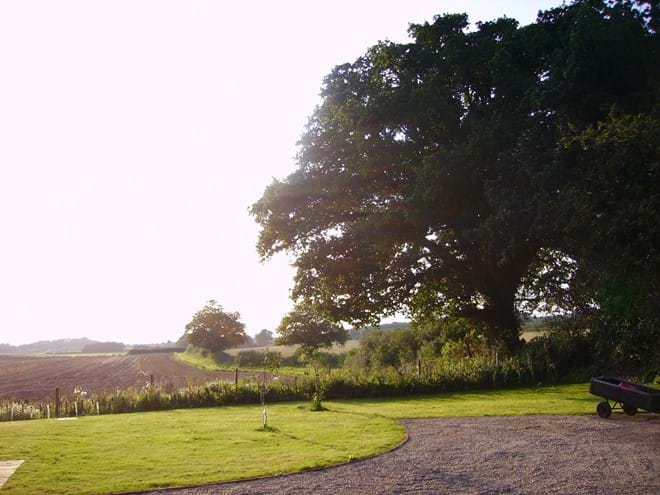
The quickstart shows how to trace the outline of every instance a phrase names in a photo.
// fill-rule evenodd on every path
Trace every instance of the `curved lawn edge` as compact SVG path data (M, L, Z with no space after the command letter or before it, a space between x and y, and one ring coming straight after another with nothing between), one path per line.
M237 483L270 478L278 478L306 472L322 471L344 465L368 460L396 450L406 444L409 439L409 432L402 423L407 419L424 419L523 416L569 416L594 415L597 398L588 394L588 383L571 384L489 390L490 389L417 396L364 398L349 400L332 400L328 401L332 411L349 412L356 414L371 415L396 421L405 433L402 441L388 449L350 461L319 467L309 468L278 474L244 478L232 480L138 491L132 492L118 492L109 495L125 495L182 491L191 488L215 486L230 486ZM437 403L440 399L439 405L447 403L447 407L429 410L429 403ZM482 408L487 404L494 408L487 412Z
M401 448L410 441L409 431L403 424L406 418L400 419L392 419L392 422L399 425L404 434L403 440L383 450L364 456L359 457L352 460L310 468L304 468L283 473L272 474L221 481L181 486L176 486L153 489L124 492L111 492L103 495L137 495L167 493L173 493L190 489L210 487L216 487L229 486L245 482L272 479L280 479L303 473L317 472L324 471L350 464L358 464L395 451Z
M71 493L74 486L80 494L119 494L164 493L170 490L219 485L291 475L355 463L390 452L408 441L408 433L400 419L482 416L563 415L592 414L599 399L589 395L588 384L579 384L519 389L490 390L414 396L325 401L328 412L310 412L306 403L279 403L269 406L269 422L275 428L261 429L261 406L231 406L93 417L71 422L38 421L0 424L0 458L25 458L29 468L8 482L7 494L42 494ZM106 467L112 476L102 476L97 467ZM127 441L134 447L126 451Z
M222 493L238 495L266 494L291 495L322 493L362 495L366 493L415 493L426 495L442 493L510 493L519 495L556 492L558 485L563 493L627 493L632 485L640 495L656 495L658 486L654 466L660 462L660 452L648 450L648 444L660 441L660 415L642 420L618 413L605 421L594 415L544 415L481 417L464 417L402 420L411 440L399 449L356 463L349 463L322 470L300 472L284 477L273 477L230 484L220 484L180 490L163 491L161 495L206 495ZM612 466L613 475L603 478L601 464L592 462L594 458L609 458L612 444L616 444L626 463ZM567 444L574 445L574 449L565 450Z

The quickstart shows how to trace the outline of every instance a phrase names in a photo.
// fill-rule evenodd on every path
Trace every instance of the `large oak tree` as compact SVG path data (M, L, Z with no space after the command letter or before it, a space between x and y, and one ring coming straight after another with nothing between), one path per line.
M338 322L369 323L404 309L421 316L455 315L486 322L488 341L514 352L519 345L519 311L544 302L548 288L565 286L567 254L572 246L557 216L574 161L562 159L562 141L567 132L579 132L606 118L613 111L632 113L646 111L657 99L657 70L653 69L656 50L657 4L586 0L540 13L536 23L521 28L514 19L504 18L470 27L466 15L442 15L430 23L410 26L411 43L381 42L353 63L338 66L324 79L322 101L310 119L300 143L297 170L284 180L275 180L251 210L262 228L257 247L264 258L284 250L294 253L297 272L293 296Z

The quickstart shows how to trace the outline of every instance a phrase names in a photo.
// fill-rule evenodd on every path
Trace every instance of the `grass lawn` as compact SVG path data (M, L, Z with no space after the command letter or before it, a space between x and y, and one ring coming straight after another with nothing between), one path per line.
M175 360L202 369L210 371L223 370L234 371L238 366L218 363L210 356L203 357L200 352L195 352L185 351L187 352L173 354ZM281 366L271 371L277 374L295 375L302 376L310 373L309 367L305 367ZM270 374L271 370L264 367L244 367L238 367L242 371L260 371L267 370ZM254 348L263 350L267 348Z
M234 356L243 351L256 351L261 352L268 351L279 352L285 357L291 357L299 346L297 345L290 346L272 345L273 346L257 347L235 348L226 350L227 353ZM336 354L342 354L359 347L359 340L349 340L344 344L335 344L327 349L321 349L325 352Z
M451 393L439 395L396 398L363 399L347 401L339 401L331 403L333 410L365 414L376 414L395 419L410 418L477 416L498 416L546 414L558 414L569 415L594 413L596 404L601 400L589 394L589 384L573 384L571 385L551 386L532 388Z
M387 399L369 399L326 402L327 412L310 412L299 403L278 404L269 407L269 422L273 431L260 431L261 407L244 406L88 417L73 421L41 420L0 424L0 460L21 459L27 460L0 491L4 494L104 493L203 483L281 473L334 464L384 451L398 444L404 437L404 431L396 420L405 417L424 417L535 414L571 414L592 413L598 399L588 395L588 384L565 386Z

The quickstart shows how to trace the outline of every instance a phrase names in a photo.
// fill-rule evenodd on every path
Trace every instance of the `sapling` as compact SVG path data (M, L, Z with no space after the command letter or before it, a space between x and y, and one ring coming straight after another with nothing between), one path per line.
M266 376L266 372L264 369L262 386L260 392L260 399L262 407L262 425L265 431L268 427L268 415L266 401L266 395L268 390ZM263 359L264 367L268 369L273 376L274 372L280 365L279 355L276 353L270 353L266 352ZM273 381L278 380L277 376L272 378Z
M279 337L274 342L279 345L300 345L301 353L314 369L314 392L312 396L312 410L317 411L323 410L322 403L324 391L319 372L320 364L320 348L330 348L334 343L343 344L349 335L344 328L331 322L309 305L299 304L283 318L278 328Z

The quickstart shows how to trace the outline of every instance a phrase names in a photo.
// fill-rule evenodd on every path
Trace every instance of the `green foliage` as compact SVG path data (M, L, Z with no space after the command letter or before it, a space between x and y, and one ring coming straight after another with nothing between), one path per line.
M287 400L311 399L313 410L323 410L322 400L329 399L406 395L433 393L584 381L600 371L593 361L594 345L589 333L571 326L571 320L556 321L544 336L538 337L526 344L516 357L504 357L491 354L482 337L477 337L460 321L441 322L435 326L413 327L387 332L372 330L364 336L360 346L349 353L343 368L332 369L324 365L318 350L311 354L301 352L300 359L314 367L314 374L298 375L294 382L274 381L264 390L258 380L242 381L236 386L232 383L214 383L199 387L188 387L177 390L146 387L140 391L124 391L93 397L68 398L62 405L62 415L75 415L74 400L80 416L97 414L96 403L100 414L131 412L220 405L260 403L264 392L269 403ZM46 404L20 404L14 407L14 420L45 417ZM9 420L10 404L0 405L0 420ZM247 356L263 363L264 354L248 352ZM472 342L467 353L466 339ZM51 410L54 415L55 405L50 403Z
M330 369L342 367L345 361L346 353L336 353L319 350L313 353L313 359L320 368ZM311 364L313 364L308 353L305 352L302 348L298 348L290 360L285 360L286 363L292 366L305 366Z
M660 369L660 256L660 193L660 115L624 115L612 111L605 121L580 131L575 129L565 138L563 161L571 164L571 186L565 189L563 202L565 226L578 267L572 289L572 306L576 308L573 323L589 330L596 347L596 357L600 367L617 372L639 371L653 377Z
M237 368L252 370L278 369L280 373L290 375L302 375L307 364L299 349L290 354L283 356L281 351L269 350L242 350L234 354L230 354L225 352L213 354L190 346L185 353L176 354L175 359L201 369L214 370L233 370ZM343 361L340 355L320 352L321 365L325 367L339 367Z
M347 336L347 331L340 326L332 323L317 313L312 308L305 306L295 306L297 307L284 317L278 328L279 337L274 341L278 345L299 345L303 353L312 354L320 348L330 348L334 343L342 344L346 342Z
M301 141L298 169L286 179L273 181L251 211L262 228L257 248L265 258L283 250L295 253L297 273L293 296L314 304L336 321L367 323L405 309L423 315L467 317L487 324L489 344L515 353L522 345L518 337L520 311L531 311L537 303L553 311L572 274L571 255L589 256L571 248L558 208L583 166L575 157L563 162L562 143L568 133L580 133L606 119L612 108L629 115L652 112L658 101L657 9L652 2L583 0L541 13L536 23L522 27L508 17L469 28L466 15L440 15L431 23L410 26L411 43L379 43L353 63L338 66L325 78L321 104L312 116ZM598 173L601 162L594 154L583 154L587 169ZM579 229L589 231L592 218L571 213ZM592 188L580 179L575 189L582 200ZM655 204L644 207L630 190L631 200L655 218ZM614 207L625 206L627 195L610 197ZM617 220L604 212L599 221L610 228ZM626 176L617 175L617 191L627 188ZM647 188L657 191L654 176Z
M283 363L283 358L280 352L266 350L266 351L245 350L238 352L233 362L239 367L245 367L274 369L280 367Z
M312 393L311 401L310 410L318 412L328 410L322 405L322 401L325 399L327 391L327 381L320 380L316 384L314 390Z
M225 312L222 307L215 301L211 300L199 311L194 315L192 320L186 326L185 337L188 344L216 353L228 348L238 346L246 342L245 326L240 320L240 314L236 312Z
M303 304L297 306L288 314L284 317L278 329L279 336L274 343L281 345L299 345L302 356L314 369L314 389L311 395L312 401L312 409L316 411L322 410L322 402L325 391L325 387L319 375L319 369L322 364L320 348L328 348L337 343L342 344L346 342L349 333L342 326L334 324L321 316L311 306Z
M478 328L474 328L467 319L445 319L391 332L371 331L362 338L359 348L347 356L343 371L334 374L329 383L329 393L337 393L337 386L344 393L350 390L359 395L402 394L466 389L517 386L528 384L551 383L586 380L600 371L594 359L594 342L589 332L566 327L566 319L553 323L547 322L545 332L524 345L516 356L492 352ZM638 380L646 377L632 374Z
M359 349L349 354L346 361L347 367L375 370L391 368L400 373L415 372L419 374L422 363L432 361L441 357L448 360L459 360L481 355L490 355L486 339L483 335L483 327L461 318L445 318L436 321L428 320L423 323L416 323L409 327L386 332L376 329L367 332L361 339Z
M591 333L573 325L575 320L564 319L549 323L546 333L526 344L516 357L493 356L482 337L462 320L447 320L386 332L372 330L366 334L359 348L348 353L343 369L331 369L330 365L338 364L323 359L338 359L335 355L318 351L310 355L299 350L298 359L314 367L314 374L299 374L294 382L274 381L265 392L269 403L310 398L314 408L322 408L322 399L387 396L524 386L585 380L603 371L593 359L596 354ZM258 404L263 390L259 381L252 379L235 384L222 382L174 390L170 388L145 386L143 390L127 390L93 396L80 394L65 398L61 404L61 416L82 416L238 404ZM50 405L51 416L55 416L55 403L0 403L0 421L45 418ZM275 353L250 353L245 355L259 364L259 368L269 367L264 358L270 356L273 366L279 355ZM211 353L190 350L185 355L199 358L196 365L219 369L209 361ZM629 376L650 381L654 378L632 374ZM202 360L202 352L207 354L206 360Z
M515 358L503 358L498 361L486 356L467 358L458 360L438 359L422 362L421 374L414 370L401 372L392 368L366 369L347 368L333 371L325 377L326 395L327 400L344 398L373 397L390 397L437 393L524 387L575 381L583 382L591 376L591 370L583 368L576 369L564 376L558 376L557 363L548 358L547 353L542 351L538 354L521 355Z
M228 382L214 382L199 386L192 386L171 390L166 387L155 387L147 386L141 390L127 389L104 394L71 397L61 402L60 416L65 417L86 416L165 410L196 407L205 407L244 404L256 404L260 402L261 384L257 379L239 381L238 386ZM55 402L48 402L33 404L23 402L0 404L0 421L27 419L46 419L49 406L51 417L55 417ZM270 384L267 392L269 402L277 402L303 399L311 394L311 385L301 379L300 387L277 381ZM12 416L12 405L14 412Z
M256 346L260 346L264 347L273 345L274 339L273 332L263 328L260 332L255 335L254 340Z

